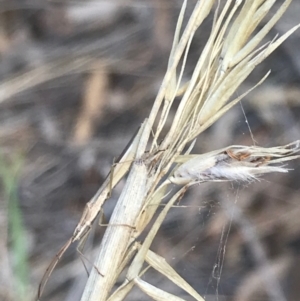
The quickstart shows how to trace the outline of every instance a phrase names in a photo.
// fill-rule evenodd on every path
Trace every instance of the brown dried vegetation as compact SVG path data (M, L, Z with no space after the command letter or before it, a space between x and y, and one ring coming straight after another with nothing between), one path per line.
M84 205L95 193L109 171L114 157L118 156L138 126L148 114L167 67L168 53L181 3L176 1L172 7L168 1L95 1L82 4L70 2L52 2L10 1L1 1L0 24L0 131L1 155L10 164L15 154L21 154L23 160L22 167L16 178L18 197L24 223L25 250L28 256L29 272L28 301L34 294L42 275L53 256L71 235L81 215ZM178 206L172 208L152 245L152 250L163 257L207 300L254 300L258 298L266 300L281 300L282 294L290 301L298 299L300 221L299 184L299 161L295 161L289 174L274 174L255 184L208 183L190 189ZM300 72L299 31L297 31L269 58L256 69L241 87L241 91L249 90L271 67L272 72L265 84L247 96L242 107L238 104L202 135L193 152L202 153L233 144L253 145L252 134L258 144L266 146L282 145L299 138L300 91L298 87ZM68 252L53 275L46 290L45 300L79 300L87 277L75 248ZM7 198L2 186L0 209L0 300L22 300L15 296L15 276L9 229ZM300 6L295 0L284 16L269 34L269 41L278 33L283 34L298 21ZM205 24L200 33L193 41L187 63L187 74L193 70L195 60L210 30L209 24ZM185 299L185 294L164 277L150 270L145 277L153 285ZM87 241L85 256L92 261L104 228L94 226L95 238ZM109 218L118 195L124 185L123 180L116 188L111 199L103 209ZM129 295L128 300L147 300L138 288ZM192 10L196 1L188 1L187 13ZM266 285L262 279L271 279ZM268 16L263 20L264 24L269 20ZM245 154L238 154L242 160Z

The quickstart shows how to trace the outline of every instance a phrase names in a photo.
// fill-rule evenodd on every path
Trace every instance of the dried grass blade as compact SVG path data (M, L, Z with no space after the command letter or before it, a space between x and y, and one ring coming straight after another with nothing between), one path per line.
M198 301L204 301L204 300L187 282L169 265L164 258L158 255L150 250L148 250L146 258L145 258L147 263L149 264L155 269L165 276L175 284L179 287L187 292Z
M235 105L240 102L241 98L242 99L257 87L263 83L270 73L270 70L259 82L240 96L231 101L222 108L211 117L202 125L193 132L192 132L190 137L189 138L190 140L194 139L202 132L209 127L214 123L230 109ZM200 123L200 121L197 122Z
M148 234L141 247L134 259L128 271L127 275L127 279L131 280L137 277L138 277L145 259L145 257L147 253L156 234L165 218L166 215L175 202L177 200L183 195L187 188L188 187L183 187L175 194L163 209L156 220Z
M177 65L182 55L186 48L193 38L194 34L196 30L208 15L214 3L214 0L207 0L205 1L198 1L186 28L179 43L176 51L174 54L174 66L171 67L166 74L164 81L162 85L166 85L165 81L168 82L171 75L168 73L174 72L174 69ZM202 65L204 62L204 56L207 56L210 48L206 44L205 50L202 54L202 58L201 62L197 64L196 68L198 71L197 75L192 78L190 82L189 86L182 100L181 100L179 108L176 112L181 112L184 107L184 103L188 100L188 96L192 91L199 73L201 69L199 65ZM176 126L180 123L181 113L177 113L173 121L172 126L168 134L161 147L162 149L166 149L172 140L174 136L174 131L176 130ZM164 92L160 90L156 99L160 99L164 95L160 95ZM211 42L210 47L213 43L211 38Z
M135 226L137 233L136 235L138 235L143 231L150 221L155 213L158 207L161 203L163 199L166 195L166 191L169 183L166 183L166 182L161 185L149 199L145 202L144 209L142 210L137 222L136 227Z
M178 19L176 26L173 42L169 60L168 65L169 69L171 65L172 66L173 61L173 57L179 42L181 27L182 29L182 24L186 8L187 0L185 0L182 5L182 6ZM174 97L174 92L176 89L177 84L176 75L176 70L170 80L168 87L166 90L165 99L166 102L171 102L171 99L175 98ZM163 115L164 110L163 109L162 114L164 117L164 113Z
M267 34L274 26L277 22L282 16L288 7L292 0L286 0L276 12L274 15L264 27L240 50L238 52L232 59L230 66L234 66L242 60L251 53Z
M265 58L266 58L277 48L292 34L300 27L300 23L292 28L275 41L270 44L263 52L259 54L254 58L252 59L251 63L254 63L255 65L255 66L262 62Z
M253 70L256 66L253 64L249 64L246 60L244 62L235 67L224 79L222 83L214 92L209 96L198 115L198 122L200 126L205 124L210 118L218 113L218 112L225 104L231 96L236 90L239 86L247 77Z
M74 72L79 72L88 69L89 67L96 59L86 58L79 58L68 60L60 60L47 64L24 73L19 75L14 78L0 83L0 103L5 101L17 94L27 90L52 79L62 76L66 74Z
M125 279L125 280L114 292L108 299L107 301L119 301L123 300L130 291L134 285L134 283ZM129 250L122 263L117 273L119 275L123 270L127 264L131 259L134 254L138 248L139 248L140 244L136 242L132 246Z
M186 47L184 58L180 73L178 80L177 81L176 74L176 67L171 77L166 90L164 102L161 115L155 134L154 141L153 145L155 145L157 141L162 129L166 122L170 109L175 98L180 85L183 73L185 66L187 54L189 46ZM168 64L168 69L172 67L174 54L175 53L178 45L180 32L182 25L184 15L186 8L186 0L183 3L178 19L177 23L172 47Z
M125 298L130 292L134 286L136 284L132 281L128 281L127 278L117 289L107 300L108 301L121 301L125 299Z
M144 281L139 278L135 278L137 279L134 279L135 284L144 292L149 296L155 300L160 301L185 301L185 300L160 289Z

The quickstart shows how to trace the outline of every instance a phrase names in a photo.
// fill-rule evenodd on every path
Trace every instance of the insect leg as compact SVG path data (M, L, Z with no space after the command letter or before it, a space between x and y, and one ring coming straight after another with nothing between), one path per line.
M65 252L73 241L72 238L74 237L71 237L59 251L53 259L48 267L45 272L39 285L38 289L37 300L40 300L40 298L42 295L45 287L55 267Z

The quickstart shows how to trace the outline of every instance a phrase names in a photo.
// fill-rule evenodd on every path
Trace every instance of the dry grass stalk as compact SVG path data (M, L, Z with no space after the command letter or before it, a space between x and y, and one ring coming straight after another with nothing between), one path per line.
M90 74L86 82L83 100L82 109L80 110L78 118L73 137L73 143L76 145L84 145L89 141L93 134L96 120L100 118L102 111L107 99L108 79L107 71L103 63L101 67L101 62L95 62L95 66L96 70Z
M45 82L59 77L68 74L75 72L79 72L91 69L91 66L96 60L88 57L83 58L79 58L58 60L54 62L46 64L29 71L16 76L12 79L9 79L0 83L0 103L4 102L12 98L17 94L25 91Z
M103 239L95 266L104 276L100 275L96 269L92 270L81 301L107 300L110 292L121 271L120 266L124 267L129 259L134 256L127 273L126 281L108 300L122 300L134 285L138 285L144 292L156 300L183 300L150 286L139 278L144 273L142 269L145 261L185 290L197 300L204 300L166 263L158 265L154 263L153 254L149 249L156 234L168 211L175 202L182 197L187 188L197 182L216 180L249 181L266 172L287 172L283 166L268 166L272 163L278 163L296 158L299 150L299 142L281 147L267 149L258 147L234 146L193 158L180 156L190 143L186 156L190 152L195 138L225 113L250 91L235 99L230 99L234 92L253 70L260 63L267 57L290 35L300 26L295 26L284 35L258 47L266 35L285 11L291 1L285 1L266 25L256 33L257 27L276 1L266 0L227 1L222 8L217 0L198 1L186 27L181 35L182 21L186 5L184 1L175 33L168 69L148 119L144 122L138 146L135 153L136 160L133 164L125 187L120 197ZM196 31L211 12L216 3L211 34L197 62L193 73L188 83L183 84L182 79L190 46ZM162 211L142 244L135 253L137 246L133 242L145 228L163 199L172 180L178 184L186 184L170 200ZM166 129L166 122L175 98L178 94L182 94L181 100L170 128ZM177 160L186 162L177 169L170 171L171 166ZM166 174L174 175L162 183L160 182ZM153 134L148 153L145 152L152 132ZM190 169L196 161L198 166L197 170ZM167 135L162 137L163 130L167 130ZM266 75L257 85L265 79Z
M230 98L239 86L258 64L274 51L283 41L300 26L294 27L284 35L258 48L257 46L282 15L291 1L285 1L267 24L258 33L252 34L275 1L259 1L246 1L238 13L238 9L242 1L227 1L220 12L218 6L214 14L214 22L211 34L197 63L193 74L184 92L171 127L159 146L158 141L165 126L169 111L181 85L181 80L188 51L195 32L210 12L215 1L199 1L182 35L180 33L186 2L184 2L176 31L168 69L164 80L144 129L136 157L141 162L133 164L126 186L120 197L110 223L128 225L127 227L109 227L101 244L99 256L95 264L104 275L103 278L94 268L87 284L82 300L106 300L111 289L120 272L118 269L135 238L141 233L152 216L165 194L170 179L158 186L163 176L168 173L171 166L189 143L221 116L244 96L231 100ZM299 150L299 142L287 146L269 149L248 147L230 147L202 157L195 157L177 169L171 179L176 183L186 185L173 196L156 221L132 262L127 273L126 282L108 300L122 300L133 286L133 282L156 301L169 299L182 300L177 297L162 292L141 280L140 275L152 242L171 205L182 196L187 187L197 182L212 180L249 180L256 179L256 175L268 172L287 172L284 167L269 166L270 163L277 163L297 157L295 153ZM174 281L179 277L174 270L167 275L167 265L159 271L181 287L187 284L184 280ZM151 130L154 132L149 155L144 155ZM155 130L153 125L161 108L162 111ZM182 63L178 77L176 73L180 59ZM197 293L193 296L198 300L203 300ZM194 171L195 161L198 165Z

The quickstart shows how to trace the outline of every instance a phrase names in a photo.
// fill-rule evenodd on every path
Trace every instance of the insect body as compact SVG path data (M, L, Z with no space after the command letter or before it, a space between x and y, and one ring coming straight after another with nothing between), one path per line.
M114 169L113 174L109 174L105 181L94 197L87 203L84 210L81 218L71 238L66 242L53 259L45 272L41 281L38 289L37 300L39 300L44 290L46 284L50 276L58 262L61 258L70 245L74 242L79 241L79 245L83 241L91 228L93 223L101 210L104 203L109 197L112 189L121 179L128 171L135 157L136 153L136 149L138 145L145 126L145 122L140 128L138 132L134 135L133 140L129 142L129 146L125 148L124 153L118 161L118 163ZM77 250L81 253L78 249Z

